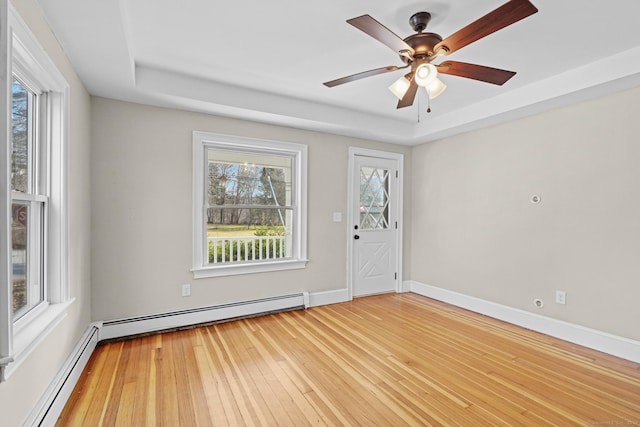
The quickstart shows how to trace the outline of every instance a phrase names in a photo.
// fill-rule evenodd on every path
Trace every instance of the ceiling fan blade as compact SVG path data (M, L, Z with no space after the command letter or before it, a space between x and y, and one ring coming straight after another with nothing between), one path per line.
M345 22L349 23L390 48L397 53L408 52L411 57L413 56L414 52L413 48L410 46L402 39L382 24L369 15L362 15L362 16L350 19Z
M332 87L364 78L376 75L394 71L404 68L408 67L408 65L403 67L391 66L383 67L362 72L351 75L330 81L323 83L326 87Z
M473 22L437 44L434 48L434 53L444 47L445 54L449 54L462 48L482 38L508 26L537 12L539 10L528 0L511 0L503 5Z
M439 73L458 76L477 80L498 85L502 85L517 73L516 72L462 62L452 61L447 61L436 66Z
M398 102L397 109L407 107L413 105L414 100L418 89L418 85L413 77L412 73L408 73L405 77L410 80L410 85L407 91L402 99Z

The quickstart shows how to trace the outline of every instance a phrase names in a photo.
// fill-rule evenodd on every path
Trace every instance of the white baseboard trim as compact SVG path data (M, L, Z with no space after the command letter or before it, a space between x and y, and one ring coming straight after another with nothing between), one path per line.
M91 324L85 332L68 358L60 370L36 405L32 410L30 415L23 425L43 427L54 426L88 361L98 342L98 336L99 324Z
M603 352L618 357L635 362L640 364L640 342L578 325L488 301L414 281L406 281L402 288L408 289L412 292L504 321L570 342Z
M313 293L309 294L309 307L314 307L331 304L345 302L350 300L349 296L348 289L340 289L338 290L333 290Z
M104 321L100 330L99 341L164 330L187 327L194 325L262 314L272 312L306 307L309 298L303 293L271 297L248 301L209 306L163 313L152 315Z
M399 293L411 292L411 285L412 281L402 281L399 285Z

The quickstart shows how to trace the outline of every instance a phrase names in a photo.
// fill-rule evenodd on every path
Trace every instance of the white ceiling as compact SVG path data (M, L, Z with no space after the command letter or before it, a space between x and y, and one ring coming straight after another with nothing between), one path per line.
M407 21L414 12L429 11L433 16L427 30L445 37L503 4L507 0L394 0L327 0L311 2L296 0L38 0L53 30L90 93L99 96L147 104L178 108L401 144L414 145L611 92L640 85L640 3L636 0L531 0L540 12L451 54L446 58L519 72L502 87L453 76L439 76L449 87L444 94L431 102L432 113L426 114L426 96L417 99L413 107L396 110L397 99L386 89L403 71L376 76L332 88L323 87L322 82L378 67L402 64L394 52L344 21L368 13L403 38L414 32Z

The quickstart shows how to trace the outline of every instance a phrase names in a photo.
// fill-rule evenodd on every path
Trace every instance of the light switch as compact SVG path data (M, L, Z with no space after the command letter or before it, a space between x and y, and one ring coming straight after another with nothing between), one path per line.
M342 213L340 212L333 212L333 221L336 222L342 222Z

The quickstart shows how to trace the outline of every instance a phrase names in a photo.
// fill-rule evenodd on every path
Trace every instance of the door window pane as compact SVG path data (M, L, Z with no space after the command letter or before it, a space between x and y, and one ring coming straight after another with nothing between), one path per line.
M359 230L376 230L389 228L389 170L369 167L362 167L360 170L360 204L359 209L360 213Z

